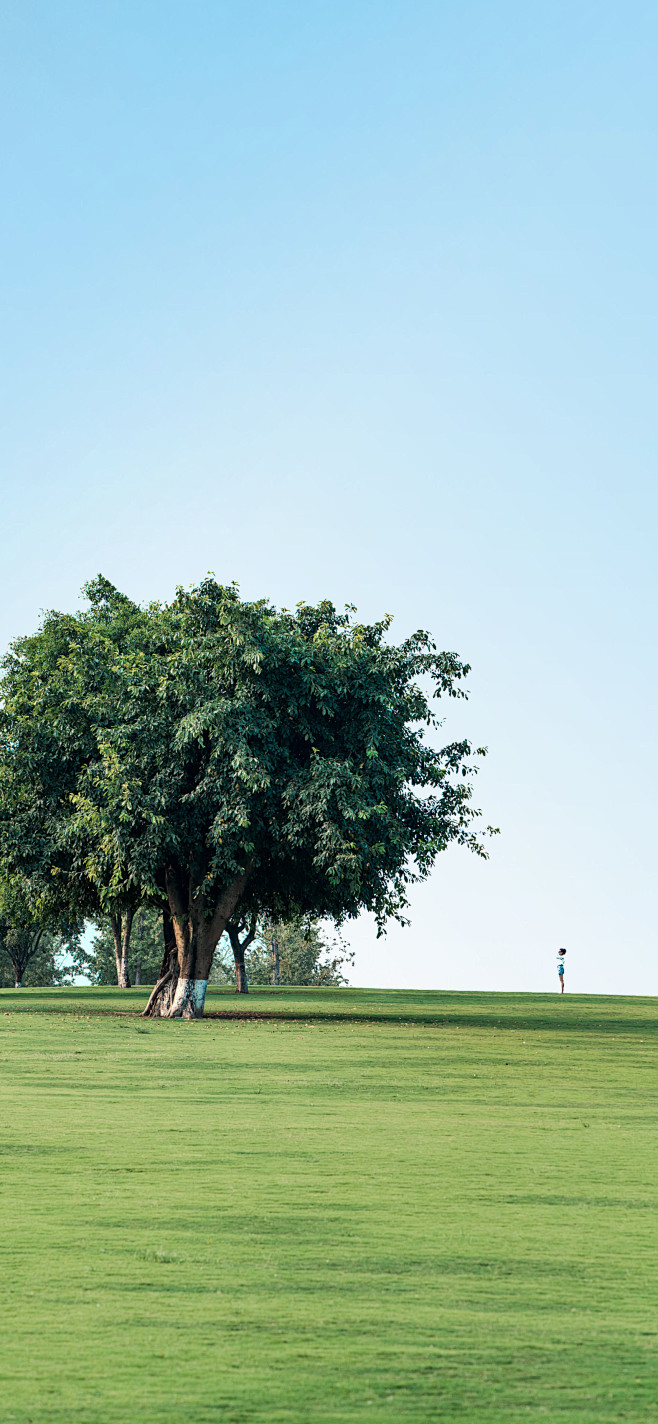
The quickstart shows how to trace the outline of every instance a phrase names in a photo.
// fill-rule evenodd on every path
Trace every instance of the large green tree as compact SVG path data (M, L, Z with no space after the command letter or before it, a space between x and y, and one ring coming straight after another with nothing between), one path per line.
M374 914L380 931L391 916L404 920L409 886L428 875L438 853L454 842L484 854L473 825L471 748L465 740L438 747L425 735L439 727L431 699L462 696L461 681L468 669L454 653L440 652L424 631L396 644L388 640L389 620L366 626L327 603L280 612L265 601L244 602L235 587L221 587L210 577L191 591L180 590L171 604L137 608L101 578L87 588L91 607L79 617L50 614L36 636L16 642L5 661L0 736L0 856L24 878L35 901L85 909L91 904L135 909L141 903L164 907L168 940L160 977L147 1011L172 1016L201 1014L216 945L229 924L263 914L277 921L324 916L338 924L366 909Z

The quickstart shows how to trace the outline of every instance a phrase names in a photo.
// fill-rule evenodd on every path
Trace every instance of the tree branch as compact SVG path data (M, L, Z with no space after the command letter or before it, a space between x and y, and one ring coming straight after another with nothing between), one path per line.
M253 864L248 863L244 871L221 895L212 917L208 928L209 936L217 942L228 923L246 887Z
M182 919L187 910L187 906L184 905L180 881L180 876L174 866L168 866L165 875L165 884L169 908L175 918Z

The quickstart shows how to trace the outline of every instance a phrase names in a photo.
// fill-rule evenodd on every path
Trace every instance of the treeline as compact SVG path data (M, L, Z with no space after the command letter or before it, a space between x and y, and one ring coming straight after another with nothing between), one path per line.
M240 975L228 934L224 934L218 945L210 978L211 983L231 985L239 992L248 992L248 985L340 985L348 982L343 970L354 959L338 937L329 942L319 925L276 924L267 920L258 924L254 939L244 954L244 971ZM143 908L134 916L125 968L127 980L133 985L154 985L159 977L163 955L162 914ZM85 976L93 985L117 984L117 973L114 938L111 923L107 920L95 927L89 943L78 942L71 946L74 974Z
M216 952L210 982L234 987L237 992L248 993L248 985L340 986L349 983L343 969L354 960L339 936L330 941L319 925L276 924L266 920L258 926L254 939L237 965L228 934L223 935ZM54 934L47 930L19 929L0 923L0 988L70 986L82 977L94 985L117 985L117 967L113 929L109 917L85 933ZM155 985L160 973L163 955L162 914L145 907L134 916L125 964L126 985Z

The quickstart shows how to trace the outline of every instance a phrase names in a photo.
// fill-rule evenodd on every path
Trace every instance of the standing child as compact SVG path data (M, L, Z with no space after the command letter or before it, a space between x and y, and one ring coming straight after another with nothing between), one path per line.
M564 994L564 980L565 964L566 948L560 948L558 952L557 961L558 974L560 982L560 992Z

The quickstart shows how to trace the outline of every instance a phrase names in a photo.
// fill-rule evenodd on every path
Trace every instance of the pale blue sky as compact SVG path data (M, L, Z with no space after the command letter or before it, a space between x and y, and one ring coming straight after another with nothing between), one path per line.
M355 928L356 982L438 987L554 988L556 947L567 944L570 989L658 994L654 858L656 785L655 553L658 218L656 191L658 11L643 3L423 3L419 0L213 0L20 1L0 16L0 112L2 123L2 586L0 642L34 627L42 606L75 607L81 582L101 570L134 598L164 597L208 571L283 604L325 596L357 603L366 618L392 611L398 636L422 625L473 663L470 705L448 707L447 736L467 733L491 747L476 797L501 831L488 864L450 852L412 903L414 928L377 944L367 922Z

